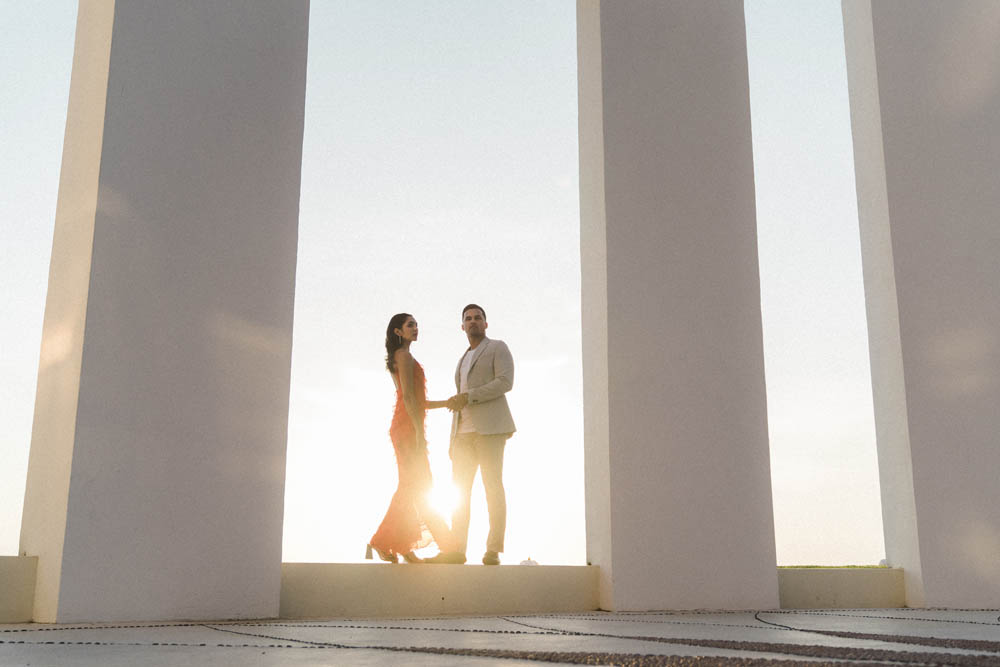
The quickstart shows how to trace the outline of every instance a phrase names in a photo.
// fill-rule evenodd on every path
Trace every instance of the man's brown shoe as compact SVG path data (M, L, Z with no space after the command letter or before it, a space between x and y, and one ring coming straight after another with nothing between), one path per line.
M466 561L466 557L464 553L457 551L453 551L451 552L442 552L432 557L424 559L423 563L438 564L464 564Z
M486 551L482 559L483 565L500 565L499 555L497 551Z

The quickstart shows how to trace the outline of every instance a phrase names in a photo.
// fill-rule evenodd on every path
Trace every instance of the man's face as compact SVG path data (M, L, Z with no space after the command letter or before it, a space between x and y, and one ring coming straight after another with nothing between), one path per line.
M488 325L481 310L473 308L466 310L463 316L462 329L470 338L479 338L484 336Z

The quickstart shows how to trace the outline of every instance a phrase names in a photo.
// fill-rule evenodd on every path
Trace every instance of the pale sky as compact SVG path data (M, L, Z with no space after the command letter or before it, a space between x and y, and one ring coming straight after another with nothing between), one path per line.
M585 562L581 371L575 0L394 2L365 0L312 1L285 508L284 561L359 561L396 484L388 431L394 388L382 365L384 326L393 312L411 311L421 324L421 338L412 351L426 368L431 398L450 396L454 366L467 343L458 325L462 305L473 300L487 308L490 335L508 342L518 369L510 402L519 431L508 445L505 469L509 507L506 563L530 557L549 565ZM776 544L779 564L867 564L884 558L880 513L839 0L753 2L746 3ZM75 27L76 0L1 4L4 103L0 115L3 254L4 314L0 327L0 554L16 554ZM436 481L448 481L447 414L439 411L429 416L428 437ZM485 539L485 507L477 481L469 551L474 554Z

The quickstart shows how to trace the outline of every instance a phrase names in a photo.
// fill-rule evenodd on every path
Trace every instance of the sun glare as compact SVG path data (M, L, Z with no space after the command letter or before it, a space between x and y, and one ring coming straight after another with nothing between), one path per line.
M457 491L451 482L436 482L433 486L430 495L430 502L432 507L443 516L450 520L450 518L455 507L457 499Z

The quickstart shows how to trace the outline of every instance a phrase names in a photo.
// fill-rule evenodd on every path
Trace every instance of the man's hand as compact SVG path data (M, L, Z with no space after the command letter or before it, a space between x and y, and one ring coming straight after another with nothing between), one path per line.
M447 401L447 405L448 409L454 412L457 412L463 409L468 403L468 393L461 393L451 397Z

